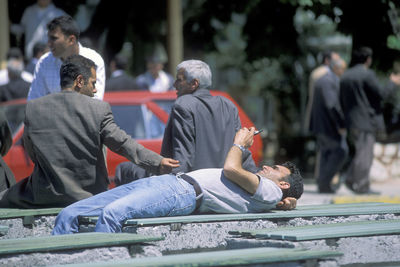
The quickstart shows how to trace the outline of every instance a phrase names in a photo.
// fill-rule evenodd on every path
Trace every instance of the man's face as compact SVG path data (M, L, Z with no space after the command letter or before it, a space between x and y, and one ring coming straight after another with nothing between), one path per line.
M157 78L159 74L159 73L163 68L163 64L155 62L148 62L147 64L147 68L151 75L155 78Z
M51 51L55 57L60 58L65 58L69 56L70 56L70 52L71 48L74 43L74 36L68 36L64 35L59 27L57 27L57 28L53 30L48 32L48 45Z
M96 72L94 68L92 68L91 71L91 77L89 77L88 81L81 87L80 92L80 93L88 96L93 97L94 95L97 91L95 87L96 79Z
M273 165L272 167L265 165L264 165L262 169L256 174L258 174L263 177L267 178L273 181L278 184L282 179L283 178L291 174L291 171L287 168L283 166L279 165Z
M187 82L184 72L186 70L182 69L179 69L177 73L175 83L174 81L174 86L177 91L177 96L179 97L186 94L191 94L195 89L194 84L193 86L192 82Z

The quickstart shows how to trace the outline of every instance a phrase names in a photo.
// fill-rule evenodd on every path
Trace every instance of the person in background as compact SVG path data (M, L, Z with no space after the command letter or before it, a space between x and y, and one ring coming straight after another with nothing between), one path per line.
M33 56L29 61L24 70L32 74L34 73L36 65L41 56L48 52L49 49L46 43L40 42L38 42L34 45L33 50Z
M134 78L125 72L128 66L128 61L126 57L118 53L110 62L110 69L111 73L110 78L106 80L106 84L105 91L120 91L133 90L137 90L137 86Z
M25 117L25 126L23 138L25 148L35 165L32 174L6 190L0 200L0 208L33 208L64 207L75 202L107 190L109 184L105 158L103 152L103 144L114 152L123 156L147 170L162 173L169 173L173 167L179 167L178 161L163 157L139 144L116 125L109 103L92 98L96 90L96 66L94 62L80 55L72 55L63 62L60 71L60 83L62 91L27 102Z
M368 47L361 47L354 50L352 57L353 66L345 72L340 81L340 101L345 119L345 124L347 131L350 148L354 151L354 155L351 155L351 161L345 173L345 184L349 189L358 194L377 194L377 192L370 190L369 174L373 159L373 149L377 135L384 132L385 128L382 111L382 103L385 98L392 94L396 87L400 85L400 74L391 73L388 85L384 87L381 86L374 71L370 69L372 62L373 50Z
M25 36L25 43L24 47L25 53L25 58L29 61L34 55L33 49L35 44L39 42L46 43L47 41L47 30L46 26L51 20L55 18L66 14L63 10L58 8L53 4L51 0L37 0L35 4L29 6L25 9L21 19L20 24L15 24L11 25L11 32L19 38L23 33Z
M48 44L50 51L41 57L37 64L34 76L28 96L28 101L34 99L44 96L48 94L61 91L60 82L60 68L64 60L71 55L81 55L92 60L96 65L96 74L97 78L96 85L97 92L95 93L94 97L98 99L103 99L105 82L105 71L104 62L101 56L96 51L82 46L79 42L80 31L75 21L69 16L63 16L55 18L47 24L48 31Z
M17 47L13 47L8 50L6 57L7 61L7 62L12 59L18 60L19 61L23 63L24 61L23 55L21 50ZM0 86L8 83L9 81L8 69L6 68L1 70L0 71ZM25 81L29 83L31 83L33 79L33 78L32 74L28 72L23 70L21 73L21 78Z
M147 71L136 78L136 82L138 89L143 90L148 90L151 92L165 92L169 90L173 90L173 77L168 73L163 70L166 59L156 53L155 55L147 58L146 63Z
M292 163L270 166L264 165L262 169L255 173L246 171L242 166L242 148L247 149L252 145L255 128L241 128L235 136L233 145L228 152L223 168L207 169L200 169L189 173L171 174L150 177L138 180L73 204L63 209L57 217L52 234L56 235L77 233L79 227L78 216L99 216L95 228L95 232L121 232L124 222L129 219L189 215L193 213L222 213L229 214L266 212L277 207L279 202L288 197L299 199L303 192L303 180L297 168Z
M5 84L0 86L0 102L3 102L15 99L26 98L30 87L30 83L22 79L21 75L24 69L24 62L20 59L13 58L7 61L7 67L9 82Z
M310 128L311 112L313 103L314 85L317 80L326 74L329 70L330 63L332 59L335 59L340 58L339 54L330 50L327 50L322 53L322 64L320 65L312 71L309 77L308 92L308 99L306 108L303 128L305 133L308 133Z
M340 78L343 74L347 66L345 61L341 58L335 58L330 61L328 72L316 81L314 87L313 101L310 126L310 131L316 136L318 149L317 156L319 164L318 169L319 170L316 178L318 185L318 189L320 193L334 193L331 182L335 174L339 172L345 162L348 150L346 142L344 119L339 100L339 88Z

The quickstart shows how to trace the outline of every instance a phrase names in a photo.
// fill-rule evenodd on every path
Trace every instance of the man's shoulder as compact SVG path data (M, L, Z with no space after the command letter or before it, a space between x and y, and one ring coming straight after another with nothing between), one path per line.
M94 50L93 49L81 46L80 45L80 49L81 49L79 54L87 58L92 60L97 66L104 66L104 61L102 57L99 53Z
M193 94L189 94L181 96L177 98L174 104L175 107L179 107L189 109L193 109L200 105L206 104L207 106L224 107L228 107L228 108L236 110L237 109L233 102L228 99L228 98L221 96L212 96L208 89L202 89L203 91L199 93L199 92Z
M48 52L41 56L37 63L40 67L45 66L51 66L57 64L57 62L59 59L53 56L52 52Z

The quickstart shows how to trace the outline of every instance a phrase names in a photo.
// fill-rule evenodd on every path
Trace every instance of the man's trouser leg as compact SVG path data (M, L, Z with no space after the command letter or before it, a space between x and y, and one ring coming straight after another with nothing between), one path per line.
M142 178L151 176L154 175L150 173L144 169L138 166L131 162L124 162L117 165L115 175L114 181L116 186L123 185Z
M319 151L320 157L318 179L318 187L320 192L326 192L333 191L331 187L331 182L335 174L340 171L345 161L348 151L347 147L343 147L344 143L339 140L334 139L325 135L318 135L317 138L318 145L320 152Z
M358 129L351 129L349 134L349 138L351 143L354 147L355 151L354 157L352 159L346 174L346 184L354 191L358 193L364 193L369 191L370 182L369 179L369 175L373 160L373 147L375 143L375 137L372 133L356 130Z

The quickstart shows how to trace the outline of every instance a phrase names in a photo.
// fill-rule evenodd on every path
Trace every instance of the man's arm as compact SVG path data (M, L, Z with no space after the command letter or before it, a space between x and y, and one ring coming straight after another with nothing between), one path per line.
M258 176L242 168L242 151L240 147L233 145L229 151L223 168L224 174L227 178L238 185L251 194L254 194L257 190L259 184L259 180ZM241 146L246 149L252 145L253 141L254 131L254 126L249 129L245 128L240 129L237 133L234 140L234 144Z
M38 61L36 68L35 66L34 78L31 84L28 94L27 99L28 101L34 99L41 97L47 94L46 89L46 85L44 81L43 71L41 71L41 67L42 61Z
M169 158L164 158L158 154L144 147L138 143L121 129L117 125L114 120L112 112L109 104L103 102L106 108L100 132L101 138L104 144L112 151L125 157L139 166L153 173L169 173L174 168L179 167L179 162Z

